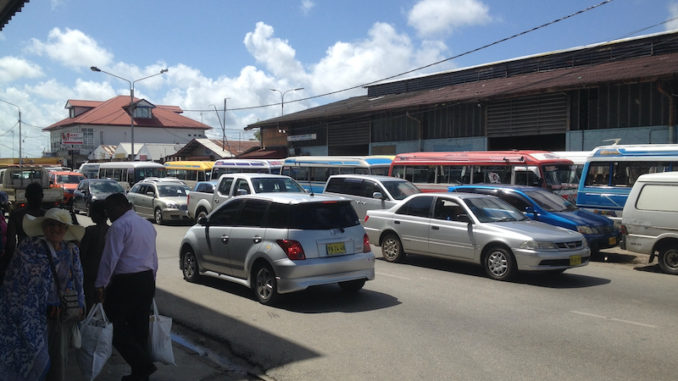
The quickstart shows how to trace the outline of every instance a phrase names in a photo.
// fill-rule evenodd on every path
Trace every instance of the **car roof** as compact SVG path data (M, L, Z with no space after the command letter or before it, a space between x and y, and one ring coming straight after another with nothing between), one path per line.
M51 173L59 175L76 175L84 177L81 173L73 171L50 171Z
M232 177L255 178L290 178L289 176L276 174L258 173L232 173L228 174L224 174L219 177Z
M328 178L328 180L334 178L345 178L366 179L370 179L380 181L399 181L406 182L407 180L395 177L390 176L376 175L372 175L350 174L340 174L338 175L333 175Z
M521 185L499 184L491 184L479 183L477 184L458 185L448 188L451 189L458 189L462 190L466 188L494 189L507 189L521 191L528 191L543 190L543 188L534 186Z
M427 192L423 193L417 193L408 197L405 200L416 197L428 196L430 195L443 197L447 197L451 196L456 197L463 199L481 198L490 197L494 197L496 196L475 193L455 192Z
M678 172L661 172L663 173L658 173L646 174L639 176L636 182L668 182L666 181L674 182L678 182Z
M239 196L233 199L239 199L243 198L254 199L261 199L279 203L292 204L296 204L314 202L321 202L334 201L349 202L351 201L343 197L318 194L312 194L296 192L277 192L273 193L261 193Z
M99 178L89 179L90 178L86 178L80 181L97 182L117 182L116 180L108 178L103 179Z

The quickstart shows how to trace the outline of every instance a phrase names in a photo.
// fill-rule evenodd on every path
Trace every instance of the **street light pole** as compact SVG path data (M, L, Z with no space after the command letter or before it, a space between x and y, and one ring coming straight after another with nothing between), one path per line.
M0 103L1 102L8 104L17 108L18 110L18 115L19 137L19 167L21 170L23 164L22 157L22 131L21 112L20 107L10 102L0 99Z
M284 114L284 98L285 94L291 91L299 91L305 89L303 88L297 88L293 89L289 89L284 91L281 91L277 89L270 89L271 91L280 93L281 99L281 116L285 115Z
M132 161L135 161L136 157L134 146L135 142L134 135L134 87L135 83L152 77L160 75L167 72L169 70L166 68L159 71L161 72L144 77L134 80L129 80L112 73L102 70L95 66L90 66L91 71L104 73L122 80L127 82L129 84L130 92L130 102L129 109L130 119L131 137L131 141Z

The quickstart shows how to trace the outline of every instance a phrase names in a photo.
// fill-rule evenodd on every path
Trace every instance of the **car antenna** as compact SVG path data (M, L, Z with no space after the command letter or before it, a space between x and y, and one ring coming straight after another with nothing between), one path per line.
M308 181L309 184L310 196L314 196L314 193L311 180L310 181L310 177Z

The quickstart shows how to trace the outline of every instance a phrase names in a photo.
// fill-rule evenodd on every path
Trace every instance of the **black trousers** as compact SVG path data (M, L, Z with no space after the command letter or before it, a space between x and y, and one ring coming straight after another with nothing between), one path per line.
M142 376L150 375L155 369L148 350L149 324L149 316L155 289L155 281L152 270L135 273L114 275L106 291L104 302L104 309L113 326L113 345L125 360L132 367L132 374Z

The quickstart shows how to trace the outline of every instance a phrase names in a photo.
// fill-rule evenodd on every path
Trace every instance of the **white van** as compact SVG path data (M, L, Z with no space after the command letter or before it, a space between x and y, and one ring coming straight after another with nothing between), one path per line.
M672 274L678 274L678 172L665 172L661 173L648 174L638 177L629 195L624 207L622 217L622 232L623 236L620 248L641 253L650 254L649 263L653 262L654 258L658 257L660 268L665 272Z

